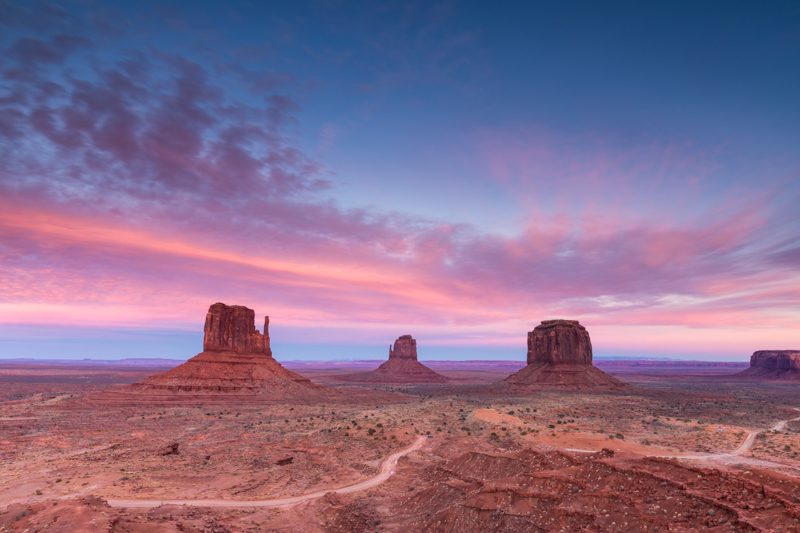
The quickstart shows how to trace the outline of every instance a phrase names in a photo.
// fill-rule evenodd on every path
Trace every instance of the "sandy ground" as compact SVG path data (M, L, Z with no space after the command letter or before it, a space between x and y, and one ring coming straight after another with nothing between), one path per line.
M377 474L362 481L341 487L326 489L298 496L272 499L252 500L228 499L174 499L164 500L142 499L112 499L106 500L111 507L145 509L169 505L175 505L201 507L247 508L253 507L264 508L274 508L291 507L318 499L330 494L349 494L367 490L376 487L384 482L395 473L395 469L400 458L423 447L427 439L423 436L419 436L412 444L390 455L381 462L379 470Z
M517 531L556 530L580 525L593 531L619 531L622 523L632 531L661 531L669 523L684 531L715 527L717 531L769 530L770 520L793 529L800 500L800 434L791 420L800 421L798 386L792 384L739 382L709 371L676 376L674 365L666 375L619 373L634 386L629 391L608 393L543 391L515 397L492 384L514 369L451 368L436 368L455 380L448 385L365 385L361 394L337 403L160 405L99 401L97 393L109 389L107 369L97 383L76 384L57 378L57 371L37 372L12 383L14 392L0 406L0 531L266 531L406 531L410 530ZM338 368L304 369L307 376L336 388ZM147 369L112 372L119 383L138 379ZM613 481L604 494L597 479ZM651 500L663 509L654 513Z

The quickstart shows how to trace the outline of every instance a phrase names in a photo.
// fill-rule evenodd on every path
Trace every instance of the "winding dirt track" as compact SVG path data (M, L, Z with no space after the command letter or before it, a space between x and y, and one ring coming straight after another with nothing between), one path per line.
M153 508L163 505L177 505L201 507L246 508L268 508L289 507L320 498L329 493L347 494L370 489L382 484L394 474L397 463L401 457L419 449L425 444L426 437L420 435L412 445L390 455L382 461L379 473L373 477L357 483L333 489L322 490L299 496L261 500L201 499L107 499L109 506L117 508ZM653 456L683 460L697 460L725 464L743 463L766 468L787 468L784 464L744 456L752 447L758 434L767 430L750 431L742 443L734 450L730 452L683 455L663 455ZM782 431L788 422L800 420L800 416L776 423L769 430ZM581 453L595 453L596 450L565 448L565 451Z
M755 442L757 436L765 431L782 431L790 421L800 420L800 416L794 418L777 422L767 430L749 431L747 436L743 442L734 450L730 452L716 453L709 453L686 455L681 455L659 456L680 459L688 459L714 461L727 464L736 463L743 463L765 467L776 466L784 467L788 466L771 461L742 456L751 449Z
M204 499L112 499L106 500L111 507L122 508L154 508L163 505L177 505L201 507L250 508L263 508L289 507L320 498L330 493L346 494L365 490L376 487L390 478L395 472L396 466L400 458L421 448L426 441L426 437L420 435L414 443L407 447L386 457L382 462L378 474L373 477L357 483L338 488L322 490L299 496L261 500Z
M783 431L789 422L800 420L800 416L794 418L777 422L767 430L761 430L749 431L743 442L735 450L728 452L663 455L652 455L651 457L667 458L671 459L703 461L725 465L740 464L746 464L767 469L783 469L798 470L798 468L772 461L744 456L753 447L756 437L765 431ZM595 450L572 448L567 448L563 450L575 453L596 453L600 450ZM800 407L794 409L800 412Z

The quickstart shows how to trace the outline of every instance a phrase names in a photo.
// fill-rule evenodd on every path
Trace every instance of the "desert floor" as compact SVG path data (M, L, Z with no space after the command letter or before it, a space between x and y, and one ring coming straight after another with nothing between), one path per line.
M632 385L628 391L608 393L542 391L516 396L494 383L520 367L512 363L431 363L431 367L453 380L444 385L358 385L337 381L337 375L368 369L369 364L299 364L286 366L343 393L329 402L266 403L182 400L178 402L143 403L120 394L125 385L162 370L163 366L94 365L88 362L68 365L17 363L0 364L0 531L517 531L800 531L800 420L800 385L793 383L741 381L731 377L741 366L611 362L598 365Z

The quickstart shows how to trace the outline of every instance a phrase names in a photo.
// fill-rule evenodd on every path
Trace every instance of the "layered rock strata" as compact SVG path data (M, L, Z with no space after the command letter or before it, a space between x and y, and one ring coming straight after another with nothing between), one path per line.
M228 352L251 354L262 353L271 357L272 355L268 330L269 326L269 316L264 316L264 331L262 335L255 326L255 314L253 310L246 307L237 305L229 306L222 303L216 303L211 305L206 316L204 329L203 351Z
M768 378L781 379L800 379L800 350L761 350L753 353L750 360L750 368L736 375L743 377Z
M625 384L592 365L592 346L588 331L576 320L544 320L528 334L527 366L504 380L515 387L612 388L623 388Z
M206 316L204 331L203 351L177 367L164 373L151 376L141 383L133 386L137 391L144 392L233 394L247 395L264 399L277 399L307 398L330 393L326 388L315 384L306 378L285 368L273 358L270 343L269 330L269 317L265 317L263 335L255 326L255 315L253 310L243 306L216 303L211 305Z
M588 331L578 321L570 320L545 320L532 331L528 333L528 340L527 363L558 364L577 364L592 365L592 346Z
M415 361L417 360L417 347L416 340L409 334L398 337L395 342L394 346L390 345L388 356L389 360L394 359L411 359Z
M373 371L364 373L343 376L344 380L379 383L441 383L446 382L447 378L435 372L417 360L417 342L410 334L399 336L389 348L388 360Z

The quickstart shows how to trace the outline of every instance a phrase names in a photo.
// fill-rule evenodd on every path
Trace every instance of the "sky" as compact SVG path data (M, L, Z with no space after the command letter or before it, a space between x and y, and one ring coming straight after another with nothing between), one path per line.
M214 302L245 305L270 318L273 349L279 359L381 359L395 337L409 332L418 339L421 359L525 359L526 333L545 318L579 319L591 333L595 355L745 361L755 349L800 349L800 3L788 2L277 2L48 2L0 0L0 358L56 358L189 357L200 351L205 310Z

